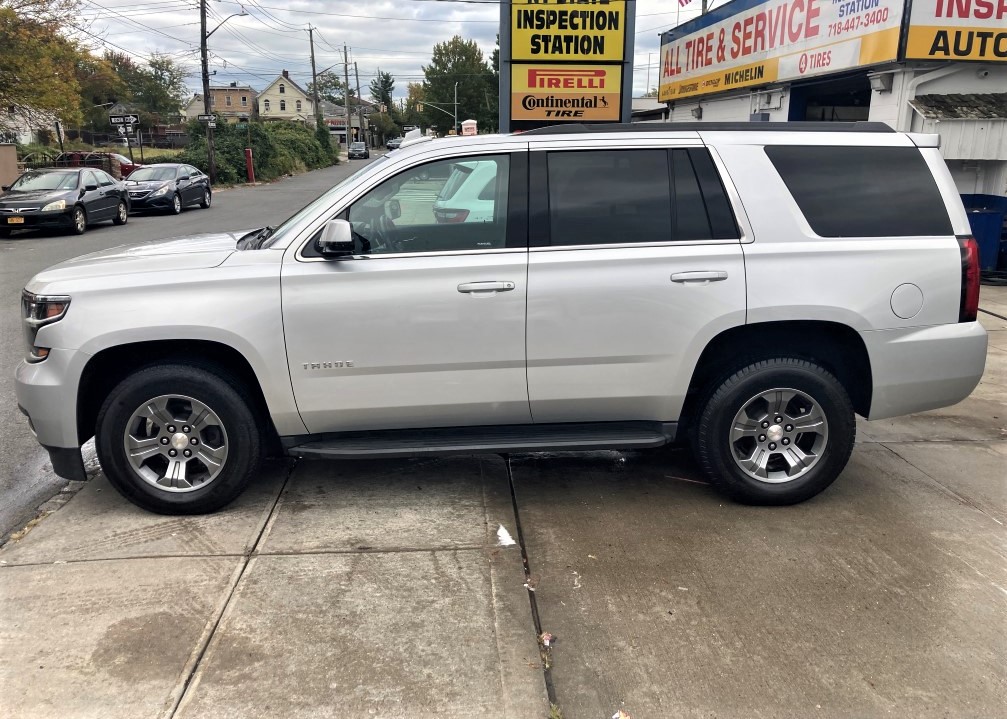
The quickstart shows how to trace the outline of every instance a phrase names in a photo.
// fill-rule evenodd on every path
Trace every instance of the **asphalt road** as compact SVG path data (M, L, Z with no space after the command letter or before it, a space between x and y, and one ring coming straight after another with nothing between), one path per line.
M81 236L44 236L24 232L0 243L0 328L4 340L0 346L0 476L0 539L31 518L37 506L59 491L65 482L53 474L47 456L30 434L25 419L16 408L14 372L24 353L20 315L20 292L32 275L53 264L80 255L123 244L208 232L244 229L278 223L369 161L354 161L265 185L222 190L216 194L210 210L188 209L178 216L131 216L127 225L119 227L104 222Z

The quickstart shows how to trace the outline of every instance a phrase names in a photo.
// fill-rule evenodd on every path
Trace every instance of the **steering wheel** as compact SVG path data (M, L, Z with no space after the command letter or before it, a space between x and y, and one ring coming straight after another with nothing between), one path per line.
M370 243L372 252L378 253L401 252L402 250L398 242L392 239L392 232L395 228L393 221L389 218L382 209L371 225L371 232Z

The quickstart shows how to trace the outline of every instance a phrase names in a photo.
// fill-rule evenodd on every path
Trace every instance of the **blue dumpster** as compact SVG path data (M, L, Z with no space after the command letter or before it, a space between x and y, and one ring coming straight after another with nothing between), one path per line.
M1007 215L1007 197L991 195L967 194L962 196L963 203L967 212L972 232L978 245L980 269L984 271L997 270L1001 255L1001 243L1007 244L1004 226Z

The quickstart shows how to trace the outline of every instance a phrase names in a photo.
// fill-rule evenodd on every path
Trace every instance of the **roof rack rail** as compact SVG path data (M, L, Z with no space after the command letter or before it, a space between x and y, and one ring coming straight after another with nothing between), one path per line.
M526 131L522 135L584 134L595 133L701 131L740 131L841 132L878 133L895 133L893 129L885 123L860 121L854 122L816 122L801 121L797 122L694 122L646 123L571 124L547 126Z

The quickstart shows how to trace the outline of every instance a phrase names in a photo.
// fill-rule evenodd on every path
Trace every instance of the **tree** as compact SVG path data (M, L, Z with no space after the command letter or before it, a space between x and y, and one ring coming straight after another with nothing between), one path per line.
M126 86L107 59L84 53L78 60L75 73L80 89L80 111L84 125L94 128L100 127L104 130L108 126L107 111L109 106L117 102L129 100L129 94Z
M418 109L425 97L423 84L419 83L407 83L407 97L405 103L405 108L401 115L400 121L403 126L410 125L425 128L427 125L426 118Z
M454 90L457 82L457 117L459 124L466 119L476 119L481 129L494 129L497 124L497 118L490 97L498 95L498 87L494 85L493 73L477 43L455 35L451 40L434 46L431 64L423 67L425 78L425 101L424 114L430 124L445 135L452 125Z
M345 84L342 79L338 74L326 71L317 75L318 94L320 99L330 102L339 106L345 106ZM308 83L307 92L309 96L313 96L315 83ZM349 90L351 105L356 95L354 88L351 86Z
M184 98L188 94L185 82L186 72L178 63L168 56L155 53L150 57L146 68L141 68L137 86L132 88L134 101L141 110L163 119L178 115Z
M11 2L7 0L0 0L0 109L13 107L22 120L36 127L48 127L53 118L69 123L80 119L79 99L79 86L75 70L82 51L76 43L61 34L59 21L46 16L50 5L39 1Z
M376 77L371 80L370 87L370 91L371 97L375 103L383 104L389 112L393 112L393 95L395 84L393 76L387 72L383 72L379 69Z

